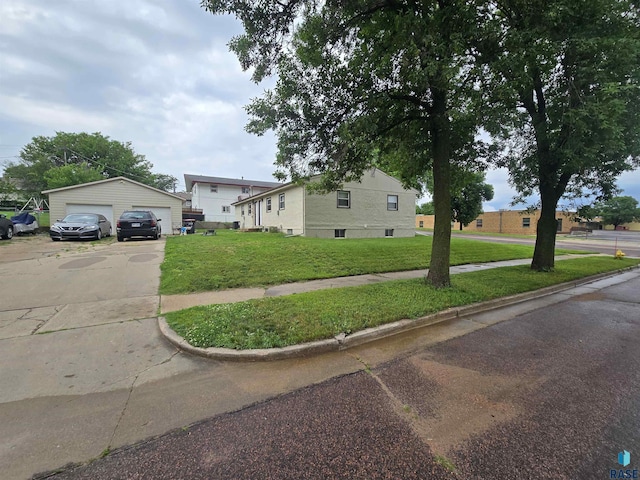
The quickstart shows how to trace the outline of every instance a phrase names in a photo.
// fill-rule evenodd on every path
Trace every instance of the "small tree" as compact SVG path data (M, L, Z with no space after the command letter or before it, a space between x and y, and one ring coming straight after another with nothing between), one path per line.
M634 198L630 196L622 196L612 198L599 204L597 209L604 225L613 225L615 229L620 225L640 219L640 209L638 209L638 201Z
M433 202L427 202L420 205L421 206L416 206L416 214L427 215L434 215L435 211L434 210Z
M468 175L468 179L460 191L452 195L452 220L459 222L461 230L475 219L482 213L482 202L493 200L494 192L493 186L485 183L485 175L481 173L472 173Z

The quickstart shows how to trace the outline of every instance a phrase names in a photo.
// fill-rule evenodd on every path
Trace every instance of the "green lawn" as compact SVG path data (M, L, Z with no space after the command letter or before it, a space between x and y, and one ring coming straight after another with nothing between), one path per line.
M428 268L432 238L424 235L407 238L345 239L338 240L301 237L286 237L280 234L266 233L245 233L222 229L216 236L194 235L167 237L161 280L160 291L162 295L218 290L230 288L273 285L307 280L393 271L402 271ZM532 257L534 247L512 244L502 244L454 238L451 242L451 265L496 261ZM558 250L559 254L569 250Z
M556 262L556 270L546 273L534 272L527 266L506 267L453 275L451 288L435 290L420 279L383 282L371 285L323 290L281 297L273 297L231 304L199 306L165 315L171 328L193 345L200 347L222 347L240 349L281 347L316 340L330 338L342 332L349 334L363 329L399 320L416 318L452 307L470 304L533 290L587 276L640 264L638 259L617 260L612 257L588 257Z

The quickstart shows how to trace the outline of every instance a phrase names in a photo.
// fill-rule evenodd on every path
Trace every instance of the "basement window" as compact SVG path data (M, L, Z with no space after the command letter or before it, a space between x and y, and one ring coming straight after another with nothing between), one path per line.
M394 229L385 229L385 237L393 237L394 235Z
M337 238L345 238L346 236L346 229L335 229L334 232L334 237Z

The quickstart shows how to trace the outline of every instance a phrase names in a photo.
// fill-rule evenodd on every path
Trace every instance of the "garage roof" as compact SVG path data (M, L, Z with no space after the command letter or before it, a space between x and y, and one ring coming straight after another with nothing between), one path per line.
M98 181L75 185L48 190L43 191L40 193L46 194L68 190L86 187L94 185L107 183L110 182L126 182L137 185L144 188L167 195L171 197L179 199L183 201L184 199L178 195L161 190L130 179L125 177L121 176Z

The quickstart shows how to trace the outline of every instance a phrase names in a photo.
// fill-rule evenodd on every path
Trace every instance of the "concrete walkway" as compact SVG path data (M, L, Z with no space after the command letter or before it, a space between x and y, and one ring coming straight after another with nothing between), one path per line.
M359 286L393 280L411 279L425 277L428 273L428 269L361 275L306 281L273 286L265 288L243 288L178 295L165 295L160 297L160 307L161 313L166 313L184 309L194 306L238 302L266 297L281 296L332 288ZM531 258L484 263L478 263L455 266L450 267L450 273L455 274L504 267L531 264ZM561 255L554 257L556 261L595 255Z

